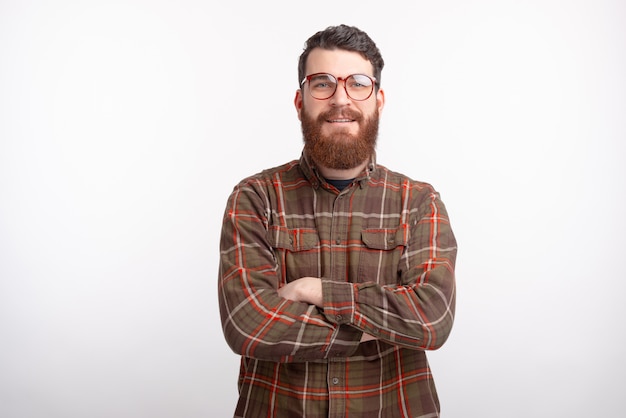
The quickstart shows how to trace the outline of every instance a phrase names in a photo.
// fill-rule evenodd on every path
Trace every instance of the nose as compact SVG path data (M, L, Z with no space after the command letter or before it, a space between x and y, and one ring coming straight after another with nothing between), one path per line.
M329 99L332 106L341 106L350 104L351 100L347 93L345 86L345 80L339 80L336 90L332 97Z

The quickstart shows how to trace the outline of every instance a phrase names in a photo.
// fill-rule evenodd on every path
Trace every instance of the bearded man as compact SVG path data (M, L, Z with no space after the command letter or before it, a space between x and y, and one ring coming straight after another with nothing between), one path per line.
M432 186L392 171L376 162L375 153L379 122L386 98L380 84L384 61L376 45L366 33L355 27L340 25L322 30L308 39L298 65L299 86L294 102L302 127L304 146L301 158L241 180L230 195L224 215L221 238L218 295L223 331L228 345L242 358L238 381L239 400L235 408L234 417L439 417L440 405L425 351L440 348L450 334L454 319L456 242L444 204Z

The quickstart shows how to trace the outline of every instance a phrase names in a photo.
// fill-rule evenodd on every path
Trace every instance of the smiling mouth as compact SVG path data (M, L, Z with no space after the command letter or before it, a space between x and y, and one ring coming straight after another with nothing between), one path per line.
M330 123L346 123L353 122L356 120L352 119L327 119L327 122Z
M348 124L352 123L359 122L362 116L355 111L349 109L345 109L341 111L336 110L327 112L319 117L319 118L327 123L332 124Z

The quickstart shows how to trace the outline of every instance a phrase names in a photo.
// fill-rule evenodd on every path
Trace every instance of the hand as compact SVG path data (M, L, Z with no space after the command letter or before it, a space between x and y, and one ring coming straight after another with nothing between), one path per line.
M304 277L286 284L278 289L279 296L294 301L315 305L321 308L323 307L322 283L320 278L310 277Z

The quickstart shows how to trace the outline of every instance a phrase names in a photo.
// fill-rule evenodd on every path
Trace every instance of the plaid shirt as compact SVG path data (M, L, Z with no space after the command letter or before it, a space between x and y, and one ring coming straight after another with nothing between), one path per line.
M439 403L425 351L439 348L449 335L454 320L456 243L445 208L436 191L428 184L414 181L372 161L359 178L341 192L326 182L304 155L300 159L247 178L237 185L229 198L223 221L218 291L222 325L227 344L242 357L238 386L240 398L235 411L235 417L360 417L439 417ZM282 298L276 293L279 286L305 276L322 277L323 308ZM363 332L376 336L376 340L359 343Z

